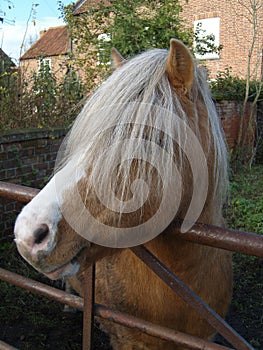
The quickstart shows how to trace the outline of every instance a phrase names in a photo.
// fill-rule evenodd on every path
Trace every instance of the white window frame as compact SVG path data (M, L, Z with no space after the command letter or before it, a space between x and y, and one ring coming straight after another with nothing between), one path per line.
M47 65L51 71L51 58L42 58L38 60L38 68L40 71L40 66L42 61L45 67Z
M194 32L196 33L197 27L201 22L201 30L204 30L203 36L213 34L215 38L214 45L219 46L220 44L220 17L214 17L210 18L207 18L201 19L194 21ZM214 52L212 53L207 53L203 55L201 55L197 53L195 53L196 58L202 60L218 59L220 58L219 53ZM203 37L201 32L199 36ZM195 47L196 43L194 43Z
M98 61L97 60L97 65L110 65L111 63L111 61L105 62L101 62L101 58L105 49L100 46L100 42L109 42L111 41L111 37L109 33L102 33L98 35L99 51L97 55Z

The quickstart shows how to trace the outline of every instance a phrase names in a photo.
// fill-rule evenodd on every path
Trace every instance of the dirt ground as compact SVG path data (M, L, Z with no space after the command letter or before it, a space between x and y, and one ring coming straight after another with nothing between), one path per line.
M82 337L82 312L65 313L62 305L56 302L9 285L0 281L0 339L21 350L42 350L46 349L59 350L81 349ZM247 340L257 350L263 350L263 340L262 324L263 320L262 289L262 260L241 255L235 255L234 260L234 277L235 275L233 298L227 319L231 326ZM46 278L41 276L30 267L17 253L13 244L7 243L1 246L1 262L0 266L10 270L38 280L45 283L50 283ZM110 350L108 337L99 330L98 323L94 328L94 350ZM228 345L221 336L217 336L216 341L221 344ZM52 284L58 287L62 287L57 282Z

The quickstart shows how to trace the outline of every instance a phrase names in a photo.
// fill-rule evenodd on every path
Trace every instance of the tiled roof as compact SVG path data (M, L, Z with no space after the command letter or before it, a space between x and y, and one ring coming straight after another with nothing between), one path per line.
M20 60L36 58L40 56L45 56L43 57L62 55L68 53L70 50L70 42L68 30L67 26L61 26L57 27L52 27L46 30L34 44L21 56Z

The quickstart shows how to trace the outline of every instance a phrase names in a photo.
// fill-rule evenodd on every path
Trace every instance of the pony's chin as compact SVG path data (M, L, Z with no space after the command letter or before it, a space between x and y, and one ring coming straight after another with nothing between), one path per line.
M44 275L48 277L49 279L54 280L60 279L71 276L76 275L79 270L80 265L76 262L73 262L71 261L52 271L48 273L44 273Z
M86 246L81 248L77 254L69 261L59 267L56 268L52 270L52 267L50 270L52 271L39 270L41 272L50 279L52 280L63 279L63 278L72 276L76 275L79 271L81 265L89 247Z

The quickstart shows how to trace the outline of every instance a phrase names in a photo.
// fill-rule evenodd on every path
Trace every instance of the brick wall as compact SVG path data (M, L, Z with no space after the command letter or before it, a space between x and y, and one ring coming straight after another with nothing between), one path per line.
M234 101L222 101L216 103L216 109L221 121L225 134L225 136L229 151L232 152L235 148L237 142L240 122L240 118L242 106L242 103ZM248 139L248 147L253 147L254 140L255 134L255 129L254 126L250 132ZM250 104L248 104L245 113L245 129L247 128L250 114Z
M46 58L50 58L50 66L51 72L55 74L56 78L60 81L65 77L67 69L67 65L68 57L67 55L61 55L57 56L45 57ZM21 70L22 72L22 76L26 76L27 78L32 77L33 72L38 72L39 70L39 60L38 58L34 58L32 59L25 59L21 60L20 65Z
M43 130L23 130L10 133L5 133L0 135L0 181L6 181L38 188L42 188L47 181L53 170L58 149L66 133L66 129L56 129L51 131ZM23 204L11 200L5 199L0 197L0 239L7 236L12 235L14 220L17 214L22 209Z
M246 70L248 58L248 53L252 40L253 27L249 20L250 19L244 6L241 6L237 0L215 0L211 1L203 0L190 0L187 2L182 2L183 11L182 16L192 30L194 21L207 18L220 17L220 42L223 46L219 59L206 60L205 63L208 68L211 72L211 77L215 77L218 71L223 71L227 67L232 67L234 75L237 75L243 77L247 74ZM256 60L259 59L258 78L260 73L260 64L262 61L262 48L263 26L263 8L262 6L258 13L257 19L258 25L258 32L255 39L255 46L254 50L257 54L252 54L252 67L254 67ZM242 0L242 3L247 6L251 11L251 5L249 0Z

